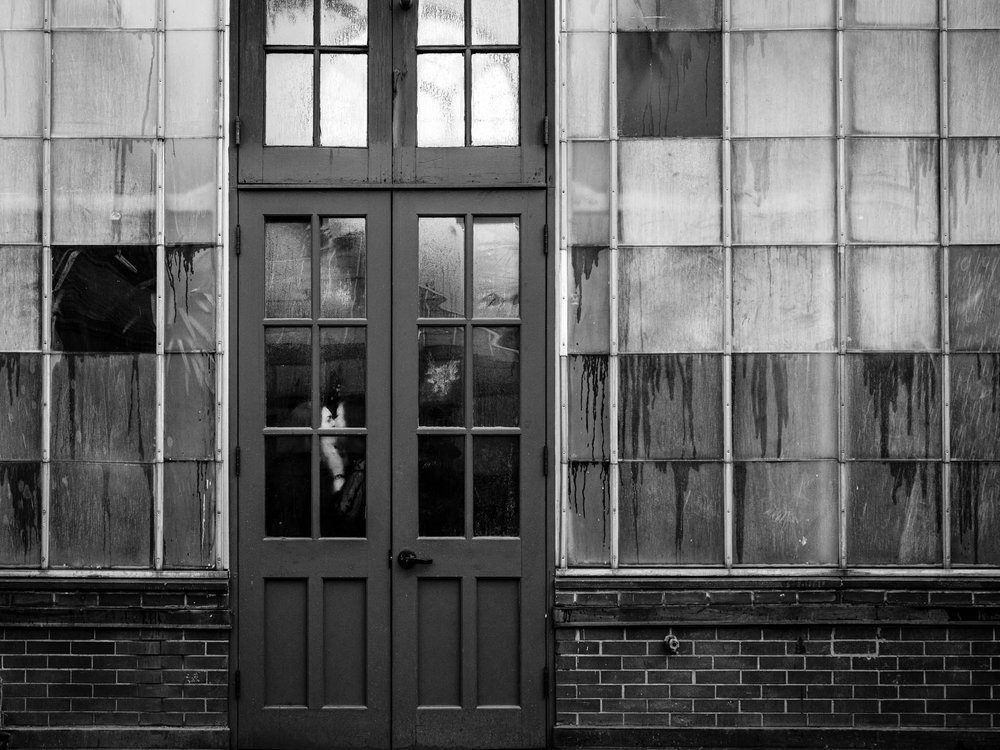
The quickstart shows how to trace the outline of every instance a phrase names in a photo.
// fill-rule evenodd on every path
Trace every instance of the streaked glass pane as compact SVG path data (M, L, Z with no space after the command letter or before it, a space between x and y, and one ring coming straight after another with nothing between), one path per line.
M570 456L575 459L606 459L610 457L610 430L608 369L609 363L607 356L583 356L577 355L568 357L568 392L567 397L568 447Z
M164 346L166 351L180 352L201 350L214 351L216 347L216 332L217 264L215 247L192 246L166 247Z
M516 45L519 41L519 0L471 0L471 41L473 45Z
M320 43L325 46L338 46L365 45L368 40L368 0L322 0L320 15Z
M266 54L265 117L265 145L308 146L313 145L313 56L309 54L274 54Z
M418 15L417 24L417 46L432 45L462 45L465 41L465 0L425 0L417 4Z
M0 247L0 299L4 300L4 309L0 325L0 351L38 350L40 345L41 277L41 255L39 247L9 247Z
M320 59L320 145L338 147L366 147L368 140L368 56L361 54L321 54Z
M951 466L950 493L951 515L951 559L954 564L965 565L1000 565L1000 463L967 463L953 462Z
M53 17L52 26L59 27L100 28L155 28L157 19L156 10L156 0L70 0L52 0Z
M473 297L475 308L474 317L518 317L520 310L520 265L519 261L520 241L520 222L518 218L475 217L474 221L473 244Z
M948 7L948 29L975 28L1000 28L1000 5L993 0L950 0Z
M1000 102L997 97L984 94L1000 90L1000 68L997 64L996 51L1000 46L1000 31L978 31L974 32L949 32L948 37L948 62L949 136L969 136L1000 135Z
M165 568L212 568L215 562L216 506L216 465L210 461L187 461L183 462L168 462L164 464L163 539Z
M619 300L618 323L619 347L622 351L643 352L722 350L724 285L723 252L720 248L654 248L622 248L619 252Z
M167 136L219 136L218 52L219 48L219 34L215 31L169 31L165 37L165 116L164 131Z
M361 427L366 426L367 360L366 328L361 327L325 327L320 329L321 354L320 359L320 390L321 406L319 425L324 428Z
M465 146L465 83L464 54L419 54L417 60L417 145L421 147Z
M264 499L265 535L269 537L311 537L312 480L312 461L311 438L307 436L265 436L265 494Z
M218 0L166 0L165 13L165 26L167 30L178 29L213 29L219 27L219 17Z
M270 45L311 45L314 39L313 28L313 0L267 0L266 7L266 25L265 42Z
M0 243L41 242L42 185L41 177L42 167L42 140L0 139ZM54 148L54 154L59 150Z
M473 536L502 536L515 537L519 535L520 519L520 441L518 436L476 436L473 439Z
M473 426L518 426L520 422L520 395L521 389L520 366L520 328L513 326L498 326L482 327L473 327Z
M605 33L570 33L565 36L567 47L565 69L565 100L567 111L565 126L569 137L600 137L608 134L609 110L609 36Z
M41 515L42 497L40 476L41 468L39 463L16 463L0 462L0 517L4 521L0 526L0 566L39 566L41 561Z
M215 457L216 437L216 357L211 354L172 354L165 357L164 420L164 454L167 459L211 459Z
M366 534L366 514L367 510L366 491L366 438L361 435L320 436L320 537L363 538Z
M312 234L310 222L288 222L268 221L265 226L265 280L265 318L311 318L311 254Z
M589 247L573 247L570 251L570 272L568 278L568 348L570 352L609 352L610 305L609 252L607 248Z
M610 0L572 0L564 4L568 30L607 30L610 26Z
M636 565L685 564L717 565L722 563L724 554L723 507L723 473L721 464L673 461L669 462L625 462L620 468L619 519L619 561L622 566Z
M995 294L1000 285L1000 246L966 247L953 246L949 252L949 279L950 291L949 308L951 345L952 351L975 351L993 349L1000 349L1000 295Z
M289 427L311 427L311 391L312 375L311 332L309 328L269 328L264 331L264 362L265 376L266 426Z
M563 527L566 537L568 564L572 566L610 566L610 545L611 541L609 465L605 463L593 463L571 462L568 467L568 510Z
M0 98L0 136L41 136L42 128L44 81L46 76L44 54L44 35L39 32L2 32L0 36L0 90L3 94ZM0 6L0 29L3 25L4 9Z
M167 139L165 143L165 238L168 243L216 242L220 236L216 215L219 197L219 189L217 171L219 141L214 139Z
M435 436L419 435L417 439L419 530L419 536L465 536L465 437L452 435L446 436Z
M974 243L980 242L993 243L1000 241L1000 211L996 210L1000 196L1000 139L949 139L949 166L951 185L950 213L951 241Z
M937 26L938 5L937 0L844 0L845 19L848 26L908 26L933 27Z
M520 110L519 103L519 53L479 53L472 55L472 112L471 145L482 146L517 145L519 141Z
M609 197L610 193L610 149L608 143L583 142L578 141L569 143L568 154L568 170L569 178L568 193L569 235L571 244L598 245L607 245L610 237Z
M1000 354L951 355L950 360L951 386L951 455L957 458L978 459L1000 459Z
M731 16L733 29L814 28L834 28L836 24L836 0L732 0Z
M22 354L0 353L0 426L0 461L41 459L42 405L42 358L40 354Z
M722 30L722 0L617 0L617 26L619 30Z
M465 223L463 217L420 217L418 221L419 245L418 258L419 317L462 317L465 313Z
M34 0L0 0L0 29L39 29L43 26L44 14L44 4Z
M365 217L333 217L320 220L320 278L321 288L320 317L337 318L366 317L367 242Z
M465 426L464 404L465 394L465 331L464 327L444 326L419 326L418 331L418 396L419 412L418 425L423 426Z

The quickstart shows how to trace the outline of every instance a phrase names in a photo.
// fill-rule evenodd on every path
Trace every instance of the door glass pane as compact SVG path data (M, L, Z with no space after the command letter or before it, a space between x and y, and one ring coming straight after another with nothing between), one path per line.
M364 427L366 423L366 382L367 364L366 329L361 327L350 327L336 328L320 328L321 354L320 369L321 407L319 425L324 428Z
M219 106L218 87L218 77L208 73L217 69L219 49L219 34L215 31L171 31L166 34L165 49L165 132L166 136L216 136L219 128L218 110Z
M0 135L31 136L42 136L44 61L44 34L37 32L2 32L0 36L0 48L4 53L0 58L0 89L4 92L3 103L0 107ZM3 27L3 10L0 8L0 28Z
M367 146L368 96L368 56L361 54L321 54L320 59L320 145L338 147L363 147Z
M219 142L215 139L167 139L164 144L165 158L165 211L164 226L165 238L167 243L219 242L219 230L216 218L219 197L217 170Z
M475 45L517 45L519 40L519 15L518 0L471 0L471 42Z
M269 318L311 318L311 255L312 233L310 223L304 222L266 222L265 231L265 316Z
M950 303L949 307L951 346L954 351L1000 350L1000 296L994 291L1000 287L1000 247L967 247L953 246L949 253L949 269Z
M568 357L568 402L567 407L569 455L575 459L606 459L610 457L610 442L609 431L610 423L608 393L608 356L583 356L577 355Z
M494 218L478 217L474 219L473 244L473 296L475 307L475 317L495 318L519 317L519 271L520 223L517 218Z
M570 33L565 36L567 48L564 74L565 78L565 101L567 110L565 126L569 137L605 137L608 131L609 37L608 33Z
M367 272L366 219L362 217L355 218L335 217L322 219L320 223L320 265L321 287L320 316L326 318L361 318L366 316L366 280Z
M286 54L268 53L266 57L266 68L265 145L308 146L313 144L313 56L309 54Z
M476 146L492 146L517 145L519 141L519 124L520 118L519 99L519 53L514 53L472 54L472 110L471 145Z
M320 459L320 536L357 538L364 537L366 532L366 439L363 435L351 434L319 437Z
M619 30L719 30L722 25L722 0L617 0L617 24Z
M77 0L53 0L53 27L106 28L154 28L156 24L156 0Z
M465 437L456 435L440 436L419 435L418 440L418 486L419 536L464 536L465 500Z
M610 563L610 503L609 464L602 463L571 462L568 467L568 517L564 527L567 538L567 555L570 566L598 565L607 567Z
M42 362L40 354L19 354L1 353L0 358L0 426L0 461L33 459L41 460L41 441Z
M419 326L418 331L418 400L419 410L418 425L423 426L464 426L465 374L465 328L450 326Z
M950 357L951 389L951 454L957 458L980 459L1000 459L1000 354L955 355Z
M0 329L0 351L36 350L40 348L41 272L41 253L38 247L0 246L0 299L4 300L4 324Z
M737 29L762 28L766 29L783 28L832 28L836 26L836 0L732 0L732 28Z
M320 44L326 46L366 45L368 39L368 0L322 0L320 22Z
M520 425L520 328L499 326L483 327L473 327L473 373L474 377L473 398L474 426L505 426L514 427Z
M311 537L312 456L311 438L307 436L265 436L265 497L264 508L266 537Z
M584 247L572 247L570 253L570 273L568 279L569 310L568 315L568 348L570 352L609 352L610 303L609 254L608 248Z
M0 566L39 566L41 559L41 466L37 463L16 463L0 462L0 515L5 521L0 527Z
M417 3L418 15L418 23L417 42L418 46L433 45L463 45L465 41L465 0L423 0Z
M164 430L164 454L167 459L211 459L215 457L216 434L216 357L210 354L172 354L165 357Z
M419 54L417 61L417 145L421 147L459 147L465 145L465 77L464 54Z
M212 568L215 561L216 505L216 477L215 464L210 461L185 461L164 463L163 520L164 568Z
M0 218L0 243L37 242L41 240L42 192L42 141L25 139L0 139ZM58 149L53 148L53 154L58 153Z
M313 0L267 0L266 15L267 22L266 29L266 43L272 45L311 45L314 37L313 30Z
M216 249L211 246L167 247L165 255L165 304L164 347L166 351L215 351L216 321L217 270Z
M500 536L515 537L519 535L520 487L520 441L518 436L474 436L473 442L473 536Z
M266 413L265 425L283 427L299 426L308 428L312 423L310 411L312 374L311 333L310 328L266 328L264 334Z
M952 562L956 564L985 565L1000 565L1000 463L971 463L953 462L951 466L950 492L951 514L951 548Z
M568 188L569 234L571 244L607 245L610 237L609 195L610 191L610 151L608 143L578 141L569 143L568 154L570 180Z
M463 217L421 217L418 224L419 246L418 255L419 317L462 317L465 313L465 225Z

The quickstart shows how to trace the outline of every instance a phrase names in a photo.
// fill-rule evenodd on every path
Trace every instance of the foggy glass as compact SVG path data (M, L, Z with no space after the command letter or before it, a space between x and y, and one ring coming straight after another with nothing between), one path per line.
M266 426L287 427L307 427L313 425L310 410L312 389L311 328L279 328L269 327L264 329L264 351Z
M465 0L426 0L417 4L417 46L436 45L463 45L465 41Z
M218 70L219 34L215 31L170 31L165 36L165 71L164 78L165 110L164 131L166 136L217 136L219 131L219 106L218 75L213 72Z
M266 7L266 22L265 43L271 45L311 45L313 41L313 0L267 0Z
M951 350L958 351L1000 350L1000 296L994 293L1000 283L1000 246L973 247L952 246L949 251L949 310Z
M520 328L513 326L475 326L473 330L473 426L503 426L514 427L520 425L520 397L521 389L520 366Z
M418 221L419 248L418 253L419 317L462 317L465 313L465 222L463 217L420 217Z
M364 427L366 423L367 367L367 330L362 327L325 327L320 329L320 410L324 407L329 411L329 417L321 411L319 425L326 428L339 427ZM324 419L331 420L327 424Z
M465 145L465 75L464 54L440 53L417 55L417 147L459 147Z
M41 274L41 253L39 247L0 246L0 299L4 300L3 323L0 327L0 351L40 350Z
M0 7L0 29L41 29L44 19L44 5L36 0L5 0Z
M952 137L949 141L949 173L951 183L950 212L951 238L953 242L980 243L996 243L1000 237L1000 212L995 211L1000 195L1000 139L994 138L960 139Z
M577 141L568 145L568 179L567 191L569 238L571 244L608 245L610 234L609 198L611 177L610 170L610 150L608 142L601 143Z
M334 217L320 219L320 316L326 318L363 318L366 314L367 244L366 221L364 217Z
M608 369L609 365L608 356L576 355L568 357L568 389L567 398L568 448L570 457L576 459L608 459L610 455L610 427Z
M472 55L471 132L471 146L516 146L519 142L520 119L519 72L519 53L477 53Z
M52 27L105 28L156 28L157 12L156 0L129 0L125 3L120 0L52 0Z
M212 354L170 354L165 357L164 394L164 455L166 459L214 459L216 444L216 357Z
M732 0L732 28L737 29L764 28L836 28L836 0Z
M360 54L321 54L320 59L320 145L338 147L366 147L368 140L368 56Z
M44 82L47 66L44 57L44 35L39 32L0 32L0 95L0 136L42 136ZM0 28L3 27L3 11L0 9Z
M609 111L608 91L609 83L609 35L605 33L570 33L565 36L567 48L564 74L566 113L565 128L569 137L606 137L608 133Z
M1000 68L996 60L996 51L1000 42L1000 31L978 31L974 32L949 32L948 37L948 55L947 68L948 76L949 136L1000 136L1000 104L995 96L984 95L984 92L992 92L1000 88Z
M220 238L216 215L219 197L217 166L219 142L215 139L167 139L164 145L165 177L164 195L165 207L164 226L165 240L169 243L216 242Z
M478 318L517 318L520 312L520 222L519 218L491 217L476 217L473 222L473 285L474 315Z
M418 361L417 370L419 426L465 426L465 328L452 326L418 326Z
M937 26L938 5L936 0L844 0L845 22L847 26L900 26L933 27Z
M619 30L722 30L722 0L617 0L617 25Z
M610 302L609 253L608 248L590 247L571 247L570 252L567 298L568 302L567 316L568 320L568 350L572 353L609 353Z
M42 140L16 139L0 139L0 243L41 242L42 195Z
M948 29L977 28L1000 28L1000 6L992 0L950 0L948 8Z
M519 41L519 15L518 0L471 0L471 41L473 45L516 45Z
M268 53L265 59L266 76L265 91L265 145L308 146L313 145L313 56L309 54L294 54Z
M311 225L307 222L291 222L269 221L265 223L264 254L264 274L265 318L308 318L312 316L311 291L311 256L312 234Z
M215 246L183 246L165 248L165 294L164 347L166 351L214 351L216 347L216 325L217 269L216 250Z
M219 25L219 15L218 0L165 0L165 26L167 30L178 29L217 29Z
M609 467L608 463L593 463L571 462L568 467L567 503L569 508L563 526L566 539L568 565L573 566L609 566L611 541Z
M565 3L567 23L569 30L606 30L610 22L610 0L574 0Z
M325 46L337 46L366 45L368 40L368 0L322 0L320 15L320 43Z

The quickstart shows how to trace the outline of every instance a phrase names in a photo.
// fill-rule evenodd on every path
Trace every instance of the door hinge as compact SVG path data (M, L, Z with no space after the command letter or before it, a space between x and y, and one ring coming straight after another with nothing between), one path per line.
M240 477L241 467L241 449L238 445L234 449L234 454L233 458L234 462L234 473L236 477Z
M543 227L543 253L548 256L549 250L549 227L547 223Z
M235 117L233 125L233 135L234 145L238 147L241 143L241 121L240 117Z
M241 673L239 669L237 669L234 674L234 693L237 700L241 698Z
M543 699L547 700L549 697L550 688L549 685L549 669L547 666L543 668Z
M542 468L543 476L548 476L549 470L549 449L547 445L542 447Z
M550 141L550 118L546 115L543 119L543 142L545 146L548 146Z
M240 256L241 252L241 228L238 223L235 228L234 245L234 251L236 256Z

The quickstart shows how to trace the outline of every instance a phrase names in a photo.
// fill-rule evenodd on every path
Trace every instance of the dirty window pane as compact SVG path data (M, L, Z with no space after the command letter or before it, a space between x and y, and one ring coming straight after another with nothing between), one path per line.
M646 352L722 350L724 289L723 252L720 248L655 248L622 248L619 253L619 301L618 322L619 348L623 351Z
M214 31L169 31L165 39L165 135L170 136L216 136L219 132L218 52L219 46L219 33Z
M950 29L971 28L1000 28L1000 5L993 0L950 0L948 7L948 25Z
M867 458L910 458L939 457L941 453L940 400L940 357L927 354L880 354L876 355L850 355L846 357L845 442L848 457Z
M93 461L152 461L155 454L156 392L156 356L151 354L103 355L57 355L52 357L52 424L51 447L53 459Z
M320 44L334 46L365 45L368 40L368 0L323 0L320 14Z
M42 180L42 140L12 139L0 139L0 243L39 242L41 238Z
M836 458L838 447L838 364L836 355L813 355L791 354L767 355L734 355L732 368L733 420L733 450L737 458Z
M465 23L464 12L465 0L427 0L418 4L418 22L417 42L418 46L433 45L463 45L465 40Z
M487 327L475 326L473 330L473 426L518 426L520 422L520 328L512 326L493 326Z
M365 538L367 505L366 494L366 439L363 435L350 434L319 437L320 453L320 537ZM348 417L348 426L352 426Z
M266 425L283 427L296 426L310 426L312 422L310 413L312 376L311 333L310 328L266 328L264 334L264 354L266 406Z
M320 265L321 287L320 316L328 318L360 318L366 315L367 238L365 217L336 217L320 219Z
M621 565L692 564L715 565L722 563L724 554L723 509L723 473L721 464L672 461L668 462L625 462L620 467L619 515L619 560Z
M418 394L419 414L418 425L423 426L465 426L464 406L465 392L465 331L464 327L444 326L419 326L418 331Z
M419 313L421 317L462 317L465 313L465 222L463 217L421 217L418 221L419 248L418 255Z
M320 60L320 145L339 147L366 147L368 138L368 56L359 54L322 54Z
M465 519L465 437L456 435L440 436L419 435L417 439L418 445L418 486L419 536L464 536Z
M471 144L475 146L517 145L519 141L520 110L519 105L519 53L514 53L472 54L472 109Z
M969 463L953 462L951 466L950 492L951 514L951 554L953 563L961 565L1000 565L1000 463Z
M808 28L812 27L831 28L836 27L836 0L732 0L732 25L733 29L770 28Z
M59 243L96 243L115 244L148 243L155 241L155 200L156 178L154 141L148 140L124 139L68 140L52 141L53 227L53 241Z
M845 20L847 26L902 26L933 27L937 26L938 6L937 0L844 0Z
M848 132L862 134L899 134L932 135L938 132L938 36L936 32L908 31L847 31L845 35L845 114L844 118Z
M957 458L982 459L1000 459L1000 354L954 355L950 357L951 387L951 453Z
M733 229L735 242L754 243L833 242L836 234L836 142L832 139L765 139L733 142Z
M940 347L940 333L938 249L934 247L863 247L853 246L846 251L847 267L846 291L847 299L847 343L849 349L875 349L892 350L935 349Z
M152 561L153 466L149 464L114 463L54 462L51 469L50 560L53 567L107 568L112 567L148 567Z
M367 330L362 327L325 327L320 330L321 353L320 366L321 410L319 424L324 428L347 427L364 427L366 423Z
M0 353L0 426L0 461L41 459L42 387L42 359L40 354L22 354Z
M216 214L219 197L217 170L218 154L218 141L214 139L167 139L165 143L165 238L168 243L215 242L219 236Z
M41 253L38 247L0 247L0 299L4 300L3 322L0 326L0 350L36 350L40 349L41 269Z
M605 566L610 565L610 503L609 464L602 463L571 462L568 467L568 509L567 518L563 528L567 537L568 561L570 566L592 565Z
M929 139L853 139L847 139L847 206L849 238L854 241L933 242L938 238L938 141Z
M282 222L272 221L265 224L265 318L311 318L311 255L312 233L310 223L306 221L296 222Z
M722 400L722 355L631 355L619 357L619 450L623 458L652 459L688 458L695 459L721 458L723 449Z
M966 247L952 246L949 255L949 268L950 302L949 307L951 347L953 351L973 351L995 349L1000 350L1000 296L994 291L1000 287L1000 247Z
M732 34L732 130L736 136L833 135L835 130L835 87L834 64L836 37L832 31L776 32Z
M156 0L87 0L53 0L53 27L105 28L154 28L156 24Z
M942 498L940 469L937 464L921 462L866 462L848 463L847 512L847 559L850 566L883 565L941 565L941 508Z
M167 459L212 459L215 454L216 432L216 357L211 354L172 354L165 357L165 369L164 454Z
M167 30L178 29L213 29L219 27L219 12L217 0L166 0L165 13L165 26Z
M165 254L165 305L164 346L166 351L193 351L200 350L215 351L216 323L217 264L215 247L185 246L167 248Z
M721 0L617 0L617 25L619 30L721 30L722 22Z
M609 292L609 252L607 248L587 247L573 247L570 251L570 272L568 276L568 348L570 352L609 352L610 341L609 332L610 323Z
M156 262L155 247L120 247L116 248L55 248L52 253L52 345L54 350L84 352L154 352L156 345L155 299L156 285Z
M212 568L214 563L216 523L216 477L215 464L210 461L184 462L167 462L164 466L163 536L164 540L164 568Z
M622 243L627 244L665 244L708 245L720 242L722 218L721 193L721 143L714 140L630 140L619 143L618 177L620 201L618 218Z
M733 321L734 347L741 351L788 351L831 350L836 346L837 262L836 249L831 247L740 247L733 251Z
M605 245L609 242L610 232L609 202L610 186L610 150L608 142L578 142L569 143L568 164L569 183L568 189L569 233L571 244Z
M0 29L36 29L42 27L44 16L44 4L34 0L0 0Z
M515 537L519 535L520 487L520 442L518 436L474 436L473 441L473 536L500 536Z
M567 25L570 30L607 30L610 25L610 0L570 0L564 3Z
M0 88L3 94L0 98L0 136L42 136L43 101L45 72L43 34L38 32L2 32L0 36ZM0 19L4 17L0 8ZM4 25L0 20L0 29Z
M307 537L311 535L312 477L312 461L311 438L307 436L265 436L265 495L264 499L265 533L267 537Z
M949 166L951 185L950 214L951 236L952 242L987 242L996 243L1000 238L1000 213L996 209L1000 196L1000 139L949 139Z
M519 40L518 27L518 0L471 0L471 42L475 45L517 45Z
M464 54L420 54L417 61L417 145L421 147L459 147L465 145L465 85Z
M722 136L722 38L720 34L703 32L626 32L618 34L617 61L618 126L620 136Z
M266 13L266 43L272 45L311 45L314 37L313 28L313 0L267 0Z
M300 146L309 146L313 144L313 56L305 54L284 54L274 53L266 55L265 112L265 145Z
M609 36L605 33L570 33L565 36L567 47L565 68L565 99L567 110L565 126L569 137L602 137L608 134Z
M1000 103L995 96L983 94L1000 89L1000 67L997 63L996 51L1000 45L1000 31L979 31L975 32L952 32L948 34L948 63L949 135L961 136L1000 135Z
M824 462L739 463L734 465L734 560L735 564L780 565L834 565L838 559L838 463Z
M568 441L569 455L575 459L606 459L610 457L608 378L608 356L575 355L568 358L568 390L567 397Z
M496 318L519 317L520 277L519 273L520 223L518 218L475 217L474 221L473 244L473 297L475 308L474 317Z
M40 480L41 468L39 463L16 463L0 462L0 516L4 521L0 526L0 566L39 566L41 561L41 485Z

